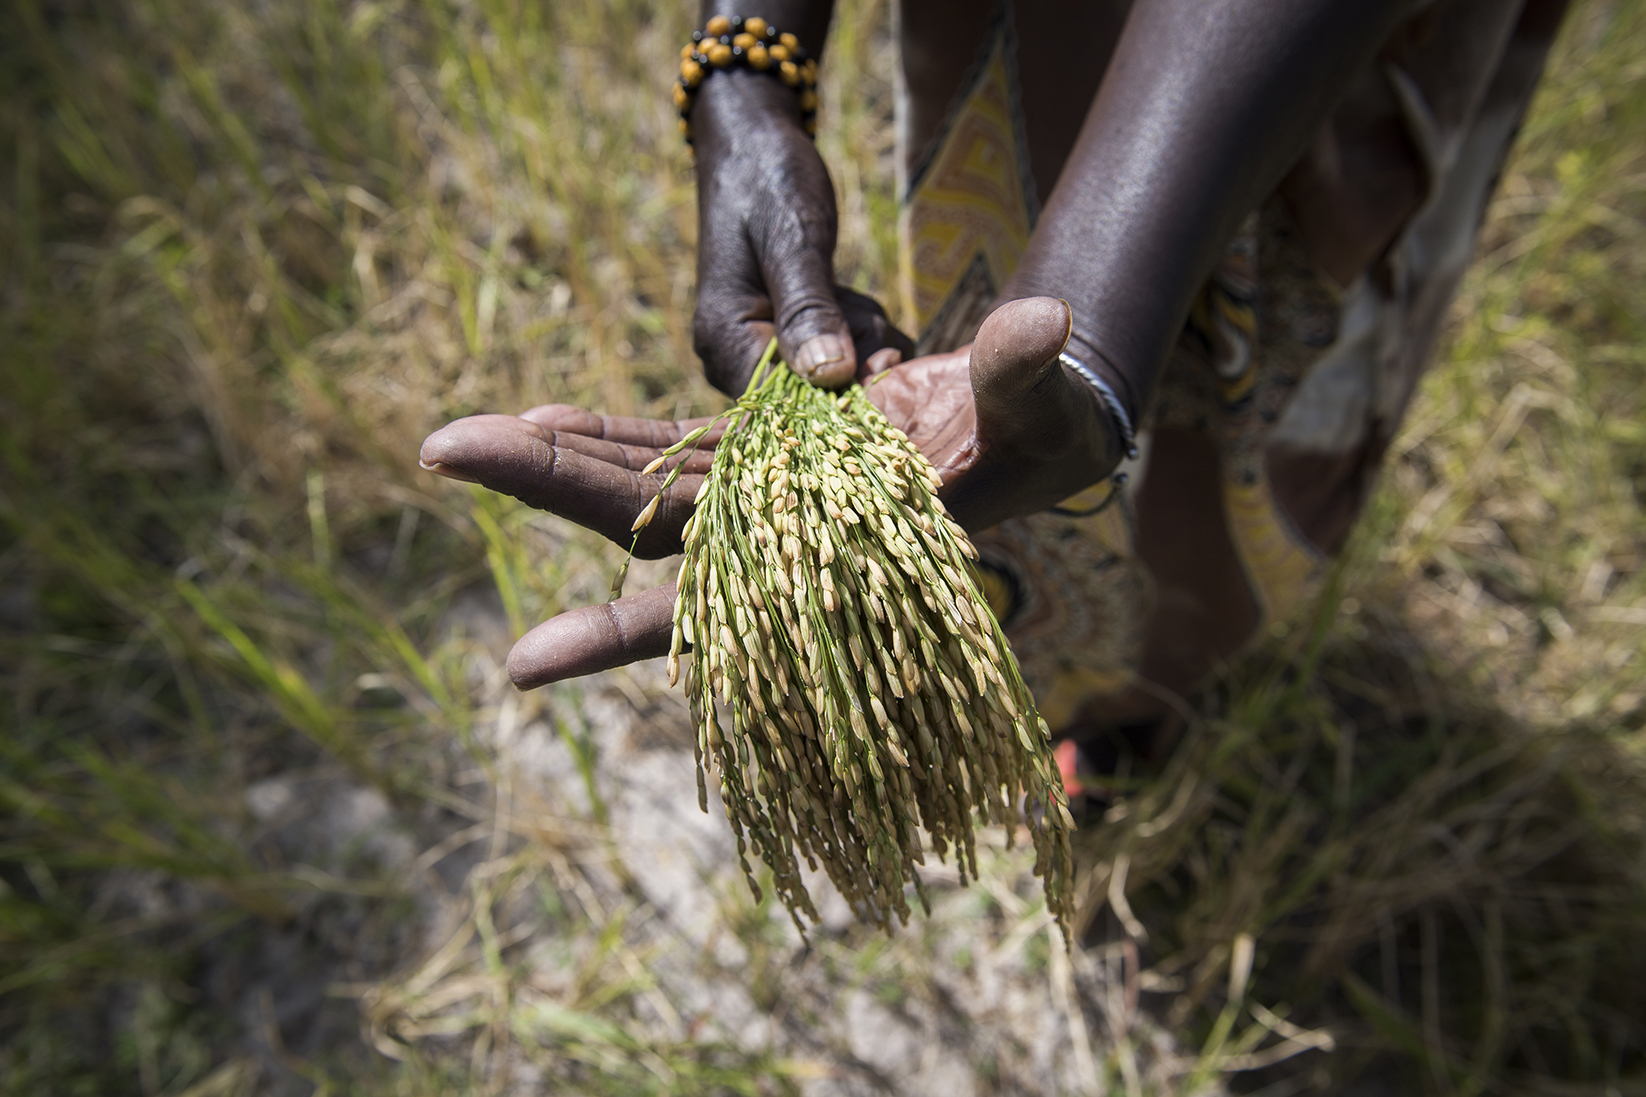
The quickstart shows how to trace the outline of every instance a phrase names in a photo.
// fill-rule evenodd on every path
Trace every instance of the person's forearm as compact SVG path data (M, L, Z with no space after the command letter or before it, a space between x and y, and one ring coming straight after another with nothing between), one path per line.
M1065 298L1075 313L1070 352L1112 376L1133 414L1143 411L1160 365L1178 333L1196 292L1242 218L1273 189L1411 4L1357 0L1136 0L1104 81L1017 273L1002 294L1006 299L1043 294Z

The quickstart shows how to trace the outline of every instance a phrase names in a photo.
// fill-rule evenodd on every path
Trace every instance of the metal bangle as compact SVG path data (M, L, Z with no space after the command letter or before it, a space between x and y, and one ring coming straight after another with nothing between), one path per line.
M1073 371L1091 386L1112 415L1120 431L1123 450L1127 459L1136 459L1138 452L1134 427L1130 417L1114 390L1094 369L1065 352L1058 355L1059 361Z

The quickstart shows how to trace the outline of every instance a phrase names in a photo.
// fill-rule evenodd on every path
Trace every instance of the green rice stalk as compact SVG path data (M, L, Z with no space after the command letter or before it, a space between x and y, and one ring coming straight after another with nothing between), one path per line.
M1067 937L1072 901L1071 819L1046 727L970 565L976 550L937 496L940 480L928 461L855 385L836 395L810 385L772 358L770 347L717 448L686 529L668 671L673 685L689 645L686 688L696 727L699 804L706 809L705 764L711 759L750 888L761 895L747 856L749 845L773 873L778 894L803 932L800 914L819 920L798 868L821 864L862 920L890 931L892 914L907 924L909 884L931 911L915 866L923 863L921 827L941 859L953 848L963 884L977 873L973 821L1029 829L1048 905ZM707 428L682 439L650 468L696 444Z

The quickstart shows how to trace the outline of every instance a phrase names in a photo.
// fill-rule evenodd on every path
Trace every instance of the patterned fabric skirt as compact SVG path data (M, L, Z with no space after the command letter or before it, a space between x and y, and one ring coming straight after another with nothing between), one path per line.
M1419 89L1402 100L1409 132L1426 163L1428 195L1374 262L1345 285L1319 272L1280 194L1247 217L1199 295L1144 418L1137 467L1128 470L1133 488L1149 475L1150 440L1192 432L1215 446L1223 519L1260 628L1294 613L1308 600L1364 503L1378 466L1414 391L1470 252L1486 199L1536 77L1535 69L1506 89L1476 76L1494 89L1465 117L1435 119ZM901 218L900 302L925 354L967 343L1023 254L1038 211L1016 91L1017 56L1009 6L1002 6L937 134L910 167ZM1105 482L1053 510L1009 521L978 536L984 585L1054 731L1097 709L1134 683L1145 647L1155 640L1153 571L1137 548L1138 494L1083 518L1111 490Z

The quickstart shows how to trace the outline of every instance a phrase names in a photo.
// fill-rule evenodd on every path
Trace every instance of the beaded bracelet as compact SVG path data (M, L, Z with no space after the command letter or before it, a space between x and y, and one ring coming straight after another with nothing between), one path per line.
M680 115L681 130L688 145L694 143L689 117L699 89L712 72L743 66L758 72L770 72L791 88L798 89L802 126L808 135L815 137L818 100L816 91L817 65L792 33L781 33L763 18L717 15L709 20L704 30L692 32L692 41L681 49L680 78L673 88L673 101Z

